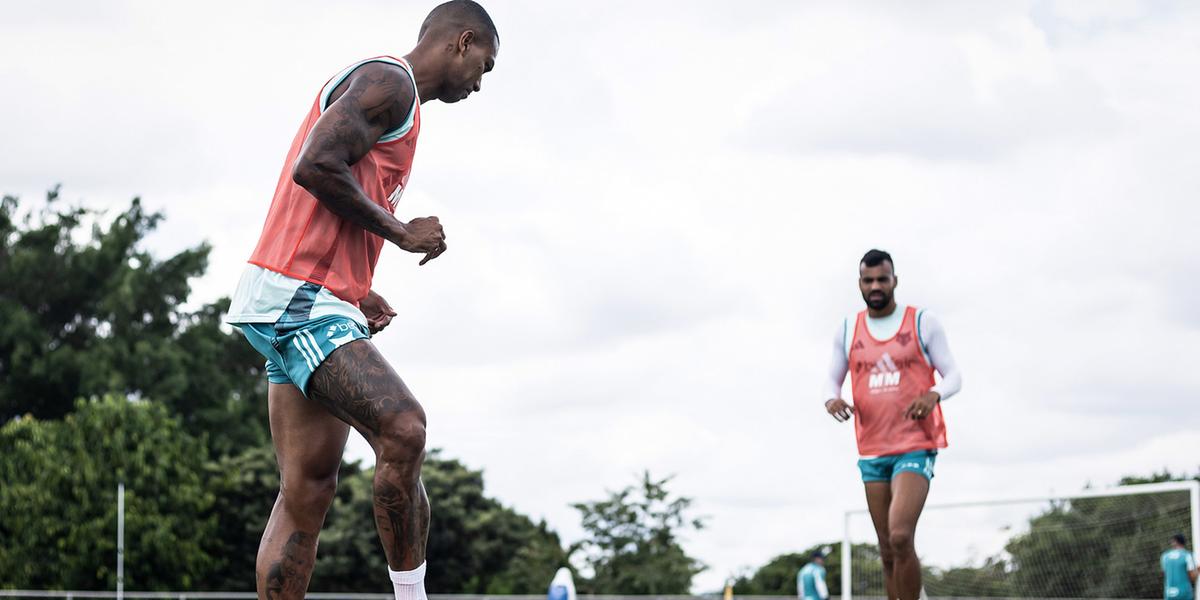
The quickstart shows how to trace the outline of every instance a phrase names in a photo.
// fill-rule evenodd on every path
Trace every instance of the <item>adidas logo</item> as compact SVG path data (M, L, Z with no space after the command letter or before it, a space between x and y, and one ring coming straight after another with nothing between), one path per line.
M901 373L888 353L884 353L869 373L868 386L871 390L884 388L898 387L900 383Z

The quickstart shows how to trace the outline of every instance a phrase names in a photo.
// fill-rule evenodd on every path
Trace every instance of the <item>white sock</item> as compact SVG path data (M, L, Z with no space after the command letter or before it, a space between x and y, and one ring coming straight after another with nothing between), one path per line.
M394 571L389 567L389 576L394 586L395 595L397 600L427 600L424 584L424 578L427 564L423 562L420 566L410 571Z

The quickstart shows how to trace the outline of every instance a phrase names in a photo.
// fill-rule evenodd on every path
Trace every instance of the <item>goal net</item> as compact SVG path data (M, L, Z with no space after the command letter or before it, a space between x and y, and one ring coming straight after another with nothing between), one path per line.
M1200 480L1124 486L1055 497L997 499L926 506L916 530L916 547L922 563L924 588L929 598L1075 598L1146 599L1163 597L1163 578L1159 560L1174 534L1187 534L1190 549L1200 534ZM840 560L851 568L841 570L841 598L886 598L876 536L869 514L864 509L846 512L846 530Z

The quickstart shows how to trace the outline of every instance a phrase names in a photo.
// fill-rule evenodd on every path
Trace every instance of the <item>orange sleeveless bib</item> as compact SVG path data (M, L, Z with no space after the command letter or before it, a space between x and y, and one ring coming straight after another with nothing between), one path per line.
M292 180L293 166L322 111L322 99L319 94L291 146L258 244L250 258L249 263L295 278L322 285L339 298L356 306L371 288L373 272L384 244L382 238L338 217L328 210L313 196ZM370 200L392 213L408 181L420 128L420 101L414 98L412 129L397 139L379 142L360 160L350 167L354 176ZM398 64L412 73L406 61L389 57L377 57L357 64L376 61Z
M910 403L934 385L934 370L921 351L916 324L916 309L907 306L900 329L890 340L876 340L870 333L866 325L867 311L859 312L849 353L849 365L852 382L855 416L854 420L859 453L864 456L883 456L919 450L943 448L947 446L946 428L940 405L935 406L932 412L922 420L905 419L903 413Z

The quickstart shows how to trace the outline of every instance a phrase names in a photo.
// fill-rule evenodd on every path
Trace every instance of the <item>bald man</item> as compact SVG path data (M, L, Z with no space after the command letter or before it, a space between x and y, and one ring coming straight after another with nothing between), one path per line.
M494 24L482 6L469 0L454 0L435 7L420 28L416 47L403 58L381 56L358 61L334 76L321 89L292 144L260 238L232 300L228 318L267 360L270 427L281 478L281 487L258 551L256 578L259 599L302 599L315 563L318 535L332 500L349 426L359 431L375 451L374 515L398 600L425 600L424 575L430 508L420 476L425 451L426 419L422 407L369 339L386 327L396 313L371 287L375 265L385 242L421 256L422 266L447 250L445 231L436 216L402 221L394 213L408 181L421 125L420 105L434 98L452 104L480 90L482 76L493 68L500 40Z

